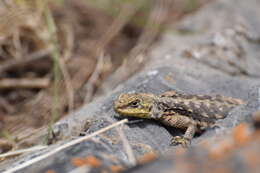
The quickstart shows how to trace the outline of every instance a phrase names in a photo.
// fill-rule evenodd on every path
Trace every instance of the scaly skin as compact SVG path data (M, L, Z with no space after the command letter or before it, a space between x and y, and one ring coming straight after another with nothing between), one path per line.
M154 119L161 122L166 125L186 130L184 136L177 136L173 138L172 143L175 144L180 144L184 146L188 145L196 132L199 132L204 129L210 127L214 126L216 120L225 118L230 110L236 106L241 104L244 102L241 100L224 96L195 95L181 94L174 91L168 91L159 96L152 94L143 93L129 94L123 94L119 95L118 99L114 103L114 110L122 116L131 117L143 118L148 119Z

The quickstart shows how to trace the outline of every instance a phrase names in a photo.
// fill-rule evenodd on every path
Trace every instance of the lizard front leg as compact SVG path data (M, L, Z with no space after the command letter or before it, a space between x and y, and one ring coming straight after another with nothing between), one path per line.
M177 136L173 137L172 142L172 144L176 145L180 144L185 147L187 147L190 142L190 141L194 136L197 130L197 126L196 122L192 119L186 116L171 114L169 115L163 115L160 119L160 121L164 124L168 126L176 127L177 128L186 129L184 136Z
M173 137L171 143L172 141L172 144L176 145L180 144L184 147L187 147L190 143L191 139L193 138L197 128L198 127L194 124L190 124L192 125L189 125L184 135L185 136L177 136Z

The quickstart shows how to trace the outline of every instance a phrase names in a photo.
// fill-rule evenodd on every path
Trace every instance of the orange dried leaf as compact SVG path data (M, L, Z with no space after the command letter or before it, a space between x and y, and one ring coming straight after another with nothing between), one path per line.
M225 140L218 144L218 147L214 148L212 148L210 149L208 154L210 158L215 159L223 159L228 156L230 151L232 151L232 150L234 147L233 142L232 142L229 140Z
M83 166L87 164L85 160L85 159L79 157L75 157L71 159L72 166L73 165L78 167Z
M52 170L48 170L44 173L56 173L56 171Z
M91 156L87 156L85 161L86 161L87 164L93 167L97 167L101 166L101 161L99 160L94 156L90 155Z
M142 156L138 159L138 163L143 164L148 163L156 159L157 158L157 154L154 152L150 152L148 153L147 153Z
M113 173L115 173L119 172L123 170L123 167L119 165L112 165L110 168Z
M242 145L243 145L249 142L251 137L249 131L248 125L245 123L241 123L241 124L235 127L233 131L233 139L235 143L235 144Z

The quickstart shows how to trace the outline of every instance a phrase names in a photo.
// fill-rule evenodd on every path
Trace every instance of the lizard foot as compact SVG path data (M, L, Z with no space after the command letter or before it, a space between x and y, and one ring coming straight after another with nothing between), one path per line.
M184 137L185 136L176 136L172 138L171 143L174 145L179 145L180 144L184 147L188 147L189 144L190 146L190 140L189 139Z

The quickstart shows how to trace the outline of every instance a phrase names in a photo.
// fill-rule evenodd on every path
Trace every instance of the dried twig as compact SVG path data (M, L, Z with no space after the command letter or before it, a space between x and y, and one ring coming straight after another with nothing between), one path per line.
M32 159L27 162L25 162L4 172L5 173L12 173L31 165L44 159L51 156L52 155L56 153L74 145L90 139L95 136L99 135L99 134L107 131L111 129L127 122L129 121L126 119L119 121L106 127L101 129L86 136L82 137L79 138L71 141L56 148L55 148L48 152L42 155Z
M123 146L129 160L129 164L133 165L132 166L136 165L137 160L136 159L134 155L134 153L130 144L123 131L123 125L122 125L118 127L117 130L122 140Z
M30 148L18 150L9 152L2 154L0 154L0 158L10 157L11 156L15 156L25 153L32 152L44 149L48 147L49 146L35 146Z
M73 110L74 106L74 89L72 85L72 81L66 65L65 63L65 59L64 58L60 58L59 61L59 65L64 78L64 81L67 93L68 98L68 102L69 112Z
M72 30L73 30L71 26L69 24L67 25L64 24L62 28L62 30L63 30L65 34L63 35L67 36L65 38L64 53L63 51L62 55L63 53L62 57L63 57L65 62L67 62L72 56L72 54L74 46L74 34Z
M71 28L66 25L67 26L63 27L64 32L66 32L65 45L64 51L63 54L59 60L59 63L61 71L63 75L68 98L68 102L69 112L73 110L74 106L74 89L72 84L72 80L67 68L66 63L71 57L73 51L74 43L74 36Z
M13 39L12 37L13 44L15 49L13 53L14 55L13 57L16 59L21 59L22 57L22 46L20 38L20 34L19 30L15 30L15 32L13 34Z
M0 89L18 88L45 88L49 87L50 83L50 79L46 78L24 78L20 79L4 79L0 80Z
M12 68L24 65L33 61L35 61L43 58L47 58L50 53L54 50L53 47L47 47L49 48L39 50L39 51L34 52L29 55L26 58L22 58L18 60L14 60L8 61L4 63L0 64L0 73L4 73L3 72Z

